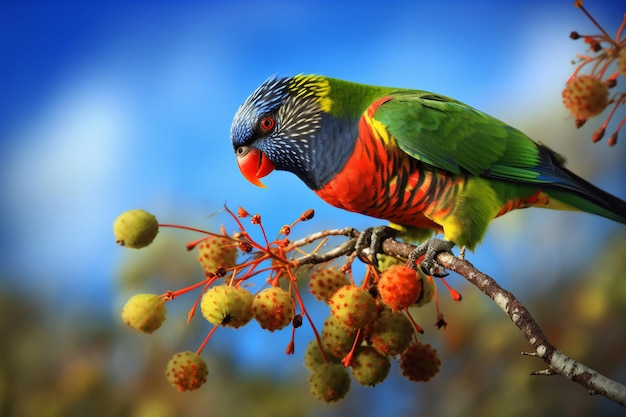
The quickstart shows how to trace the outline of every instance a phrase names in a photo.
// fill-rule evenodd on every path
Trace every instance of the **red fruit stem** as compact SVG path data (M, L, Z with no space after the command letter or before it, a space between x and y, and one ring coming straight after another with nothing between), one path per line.
M207 343L219 326L218 325L214 325L214 326L210 331L207 336L202 343L196 352L196 355L200 355Z
M453 300L457 302L461 301L462 297L460 293L450 286L444 278L441 278L442 283L445 285L449 292Z
M423 334L424 333L424 329L416 322L408 310L408 309L405 308L404 311L407 316L411 322L417 333Z
M301 310L303 314L307 319L314 333L318 346L319 346L324 363L329 363L328 359L324 350L320 335L314 323L305 307L299 291L297 285L297 280L292 271L290 267L287 267L287 272L291 281L293 284L293 289L297 300Z
M196 311L197 307L200 302L203 295L207 290L218 278L217 276L214 276L193 286L194 289L204 282L206 283L204 287L196 299L194 303L189 311L187 315L187 324L189 324Z
M603 33L606 38L606 41L610 43L615 47L618 47L618 45L605 30L591 15L585 8L582 3L578 5L578 6L599 30Z
M357 347L362 329L358 329L357 334L356 332L355 338L350 351L345 355L341 362L343 366L348 367L350 366L354 356L355 351Z

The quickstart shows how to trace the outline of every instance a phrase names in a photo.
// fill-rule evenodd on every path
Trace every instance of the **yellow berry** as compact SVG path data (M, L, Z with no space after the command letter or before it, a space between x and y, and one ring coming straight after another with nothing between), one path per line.
M140 209L125 211L117 217L113 225L113 229L116 241L119 245L132 248L137 249L147 246L154 240L158 232L158 223L154 215Z

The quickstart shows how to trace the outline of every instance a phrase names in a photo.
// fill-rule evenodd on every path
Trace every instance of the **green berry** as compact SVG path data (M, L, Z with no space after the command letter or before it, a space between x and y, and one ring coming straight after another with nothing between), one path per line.
M226 326L236 328L240 327L248 323L252 318L252 310L253 296L247 289L240 287L236 287L225 285L217 285L212 287L203 295L200 306L203 316L210 322L216 325Z
M196 354L189 351L185 351L172 356L167 365L165 374L170 384L180 391L191 391L197 389L207 381L208 369L206 362Z
M213 273L220 267L229 268L235 266L238 255L238 247L235 242L225 237L219 236L209 236L198 245L198 260L206 272Z
M411 342L413 337L414 331L413 327L406 315L401 312L392 312L386 309L381 315L368 326L367 333L367 339L374 348L383 355L394 356L405 350Z
M385 304L389 306L394 311L402 310L411 306L418 298L422 290L421 280L419 279L416 271L409 267L404 265L396 265L389 268L382 273L377 286L378 293Z
M166 316L165 299L154 294L147 294L143 293L132 296L123 307L121 315L123 320L126 324L142 333L150 334L159 328L165 320Z
M422 285L422 289L423 287L422 293L414 305L417 307L421 307L431 302L434 297L436 286L433 276L427 276L422 272L418 270Z
M340 364L329 363L318 366L311 374L309 378L310 390L311 394L316 398L327 403L334 402L344 398L350 387L350 376L344 367Z
M324 364L324 356L322 355L322 351L316 339L310 341L306 348L304 356L304 366L311 371L320 366ZM339 363L340 359L335 356L330 352L324 348L324 352L327 360L332 363Z
M332 315L336 317L339 323L344 327L350 329L359 329L365 327L374 317L376 310L376 305L374 300L369 291L363 288L352 285L346 285L335 292L329 300Z
M262 328L271 331L279 330L285 327L291 323L295 312L295 305L292 296L286 291L279 287L270 287L260 292L254 296L252 307L252 311L255 318Z
M400 365L403 375L412 381L419 382L425 382L429 380L438 373L441 362L438 356L437 351L428 344L423 344L415 341L401 354Z
M339 289L349 284L349 281L347 275L336 267L332 265L331 267L319 269L312 273L309 282L309 289L312 295L317 299L326 303L328 303L329 298Z
M391 365L390 360L372 347L368 346L362 346L357 349L353 358L350 364L351 371L353 376L358 383L365 386L374 386L385 380L389 373Z
M158 223L155 216L143 210L138 209L126 211L119 215L114 222L113 229L116 241L119 245L136 249L142 248L151 244L158 232Z
M354 329L347 329L339 323L338 319L331 314L325 321L323 325L321 337L324 348L338 359L344 358L351 350L355 342L357 336L358 330Z

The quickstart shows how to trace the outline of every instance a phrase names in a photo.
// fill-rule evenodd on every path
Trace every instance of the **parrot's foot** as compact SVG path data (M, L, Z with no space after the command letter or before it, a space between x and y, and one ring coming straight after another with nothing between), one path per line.
M436 259L436 255L442 252L452 253L452 249L455 245L454 243L448 240L434 238L430 238L420 245L409 254L408 260L410 267L417 268L417 260L423 256L424 258L419 266L425 274L438 277L442 277L448 275L437 272L440 267Z
M355 246L357 255L363 262L371 264L378 268L378 260L376 255L382 252L382 244L387 238L396 237L399 233L399 231L388 226L376 226L364 230L358 237ZM365 250L369 251L368 255L363 255ZM368 259L367 256L372 259Z

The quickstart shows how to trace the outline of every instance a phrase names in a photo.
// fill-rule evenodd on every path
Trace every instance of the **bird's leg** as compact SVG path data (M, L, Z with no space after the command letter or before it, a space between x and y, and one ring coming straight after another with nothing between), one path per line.
M378 263L377 254L382 252L382 244L387 238L396 237L399 233L399 231L388 226L376 226L364 230L357 238L355 246L357 255L363 262L371 264L377 267ZM364 249L369 249L371 259L366 259L363 254Z
M430 238L409 253L408 261L410 266L415 269L417 268L416 262L420 257L425 256L420 265L423 272L428 275L439 277L443 277L448 274L444 274L438 273L439 265L435 259L437 254L443 252L453 253L451 251L455 244L449 240L434 238Z

